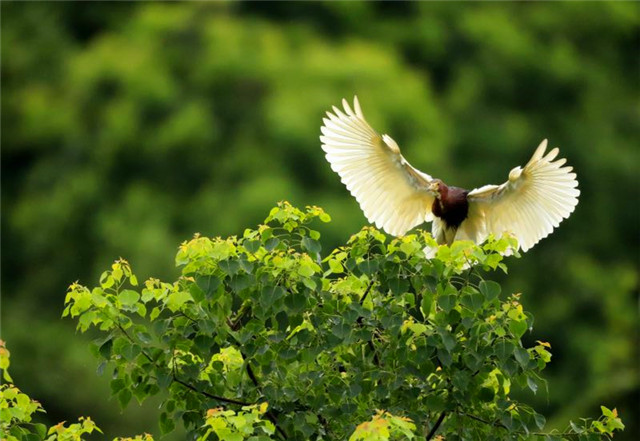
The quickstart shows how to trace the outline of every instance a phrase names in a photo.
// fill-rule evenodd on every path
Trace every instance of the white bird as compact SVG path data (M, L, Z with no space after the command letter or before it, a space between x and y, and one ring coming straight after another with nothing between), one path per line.
M500 185L486 185L470 191L448 185L412 167L401 154L398 145L390 136L378 134L366 121L356 96L353 108L343 99L343 111L334 106L323 120L320 139L330 165L358 202L368 220L391 235L402 236L410 229L425 222L432 222L432 235L439 244L450 244L457 240L470 240L480 245L491 233L498 237L507 232L515 236L522 251L526 251L548 235L575 210L580 192L573 167L564 166L566 159L556 159L560 150L554 148L546 154L547 140L543 140L525 166L511 169L507 182Z

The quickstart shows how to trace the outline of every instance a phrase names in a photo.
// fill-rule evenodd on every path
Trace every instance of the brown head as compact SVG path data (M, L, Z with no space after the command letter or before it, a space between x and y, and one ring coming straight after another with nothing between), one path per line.
M428 192L432 194L436 199L442 200L447 198L448 191L448 187L442 180L438 179L433 179L430 183L428 187Z
M467 217L469 207L467 197L468 191L461 188L453 187L448 186L438 179L434 179L428 186L428 190L435 198L432 207L432 213L443 220L448 228L458 228Z

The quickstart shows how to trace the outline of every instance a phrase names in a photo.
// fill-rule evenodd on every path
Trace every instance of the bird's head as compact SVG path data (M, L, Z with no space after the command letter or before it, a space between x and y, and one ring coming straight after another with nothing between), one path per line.
M439 179L433 179L428 186L427 191L433 196L438 199L440 199L447 190L447 186Z

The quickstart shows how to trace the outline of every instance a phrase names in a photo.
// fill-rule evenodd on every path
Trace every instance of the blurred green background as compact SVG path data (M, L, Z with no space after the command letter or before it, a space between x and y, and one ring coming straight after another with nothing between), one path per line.
M323 113L343 97L358 95L368 120L379 131L391 134L414 166L450 183L467 188L505 181L511 167L524 164L543 137L559 147L577 171L582 195L576 211L554 234L518 260L509 260L510 276L499 277L509 291L522 292L524 306L536 316L535 330L526 338L551 342L554 356L546 373L550 393L520 394L556 427L580 416L598 417L600 404L617 407L628 428L619 439L638 440L639 366L638 272L640 211L639 148L640 8L638 3L571 2L567 3L289 3L2 3L2 335L12 353L12 374L17 385L45 406L50 423L90 414L109 436L157 433L157 400L140 407L134 403L122 413L109 397L108 378L97 376L85 335L75 334L73 322L60 319L67 285L78 279L89 286L116 257L127 257L140 277L175 278L173 256L179 243L197 232L208 235L238 234L261 221L278 200L286 199L299 206L320 204L335 220L321 231L327 248L338 245L367 223L358 207L324 159L318 137Z

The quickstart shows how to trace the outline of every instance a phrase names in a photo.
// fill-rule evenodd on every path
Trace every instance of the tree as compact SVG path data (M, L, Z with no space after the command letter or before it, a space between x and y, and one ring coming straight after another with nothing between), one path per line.
M602 418L571 423L565 432L544 432L545 418L529 406L511 398L514 387L537 392L545 383L539 375L551 358L550 343L538 341L531 348L522 345L521 337L532 328L533 317L523 309L519 294L503 295L500 285L484 277L493 270L508 271L501 253L518 245L512 237L495 238L480 246L463 241L440 247L434 260L425 258L423 247L436 244L427 232L392 239L368 226L323 258L319 233L309 227L316 219L327 223L331 218L318 206L300 210L285 202L272 209L264 224L244 231L243 237L209 238L198 235L181 245L175 260L183 274L173 283L150 279L140 285L128 262L120 258L100 278L99 285L91 289L76 282L69 287L63 315L77 318L80 332L95 327L102 333L91 348L100 361L98 372L110 372L112 392L124 409L134 396L140 402L163 391L168 393L160 419L161 433L171 432L180 421L193 439L250 440L284 439L331 440L445 439L450 440L515 439L607 439L623 426L615 411L604 408ZM3 429L12 434L30 431L13 409L30 404L32 413L39 407L26 398L18 399L13 385L3 385ZM31 431L33 439L42 439L43 428ZM79 432L89 420L84 419L75 427Z
M491 276L508 292L527 292L526 308L536 316L536 338L553 342L554 356L565 360L544 371L553 396L538 395L526 399L556 427L612 402L626 415L638 414L639 368L637 239L640 212L620 201L638 201L637 56L638 2L546 3L335 2L277 6L260 2L118 3L2 2L2 150L3 310L3 335L12 348L16 381L46 406L51 424L81 414L89 402L105 434L136 433L153 424L155 403L120 414L114 405L99 398L109 393L106 380L95 384L85 347L89 335L74 339L71 323L58 320L59 295L72 280L94 281L115 256L127 256L140 279L175 280L171 259L175 244L196 230L208 235L239 234L239 226L258 224L277 199L288 199L299 205L318 204L336 214L330 229L321 229L324 247L337 247L364 224L361 211L324 162L318 139L322 113L343 98L358 93L375 127L393 136L413 164L470 188L486 182L502 183L506 167L518 165L543 135L560 148L575 165L583 193L575 216L527 259L510 261L508 278L500 273ZM80 385L74 390L57 391L38 359L68 368L55 371L61 381ZM638 439L638 419L630 419L621 439Z

